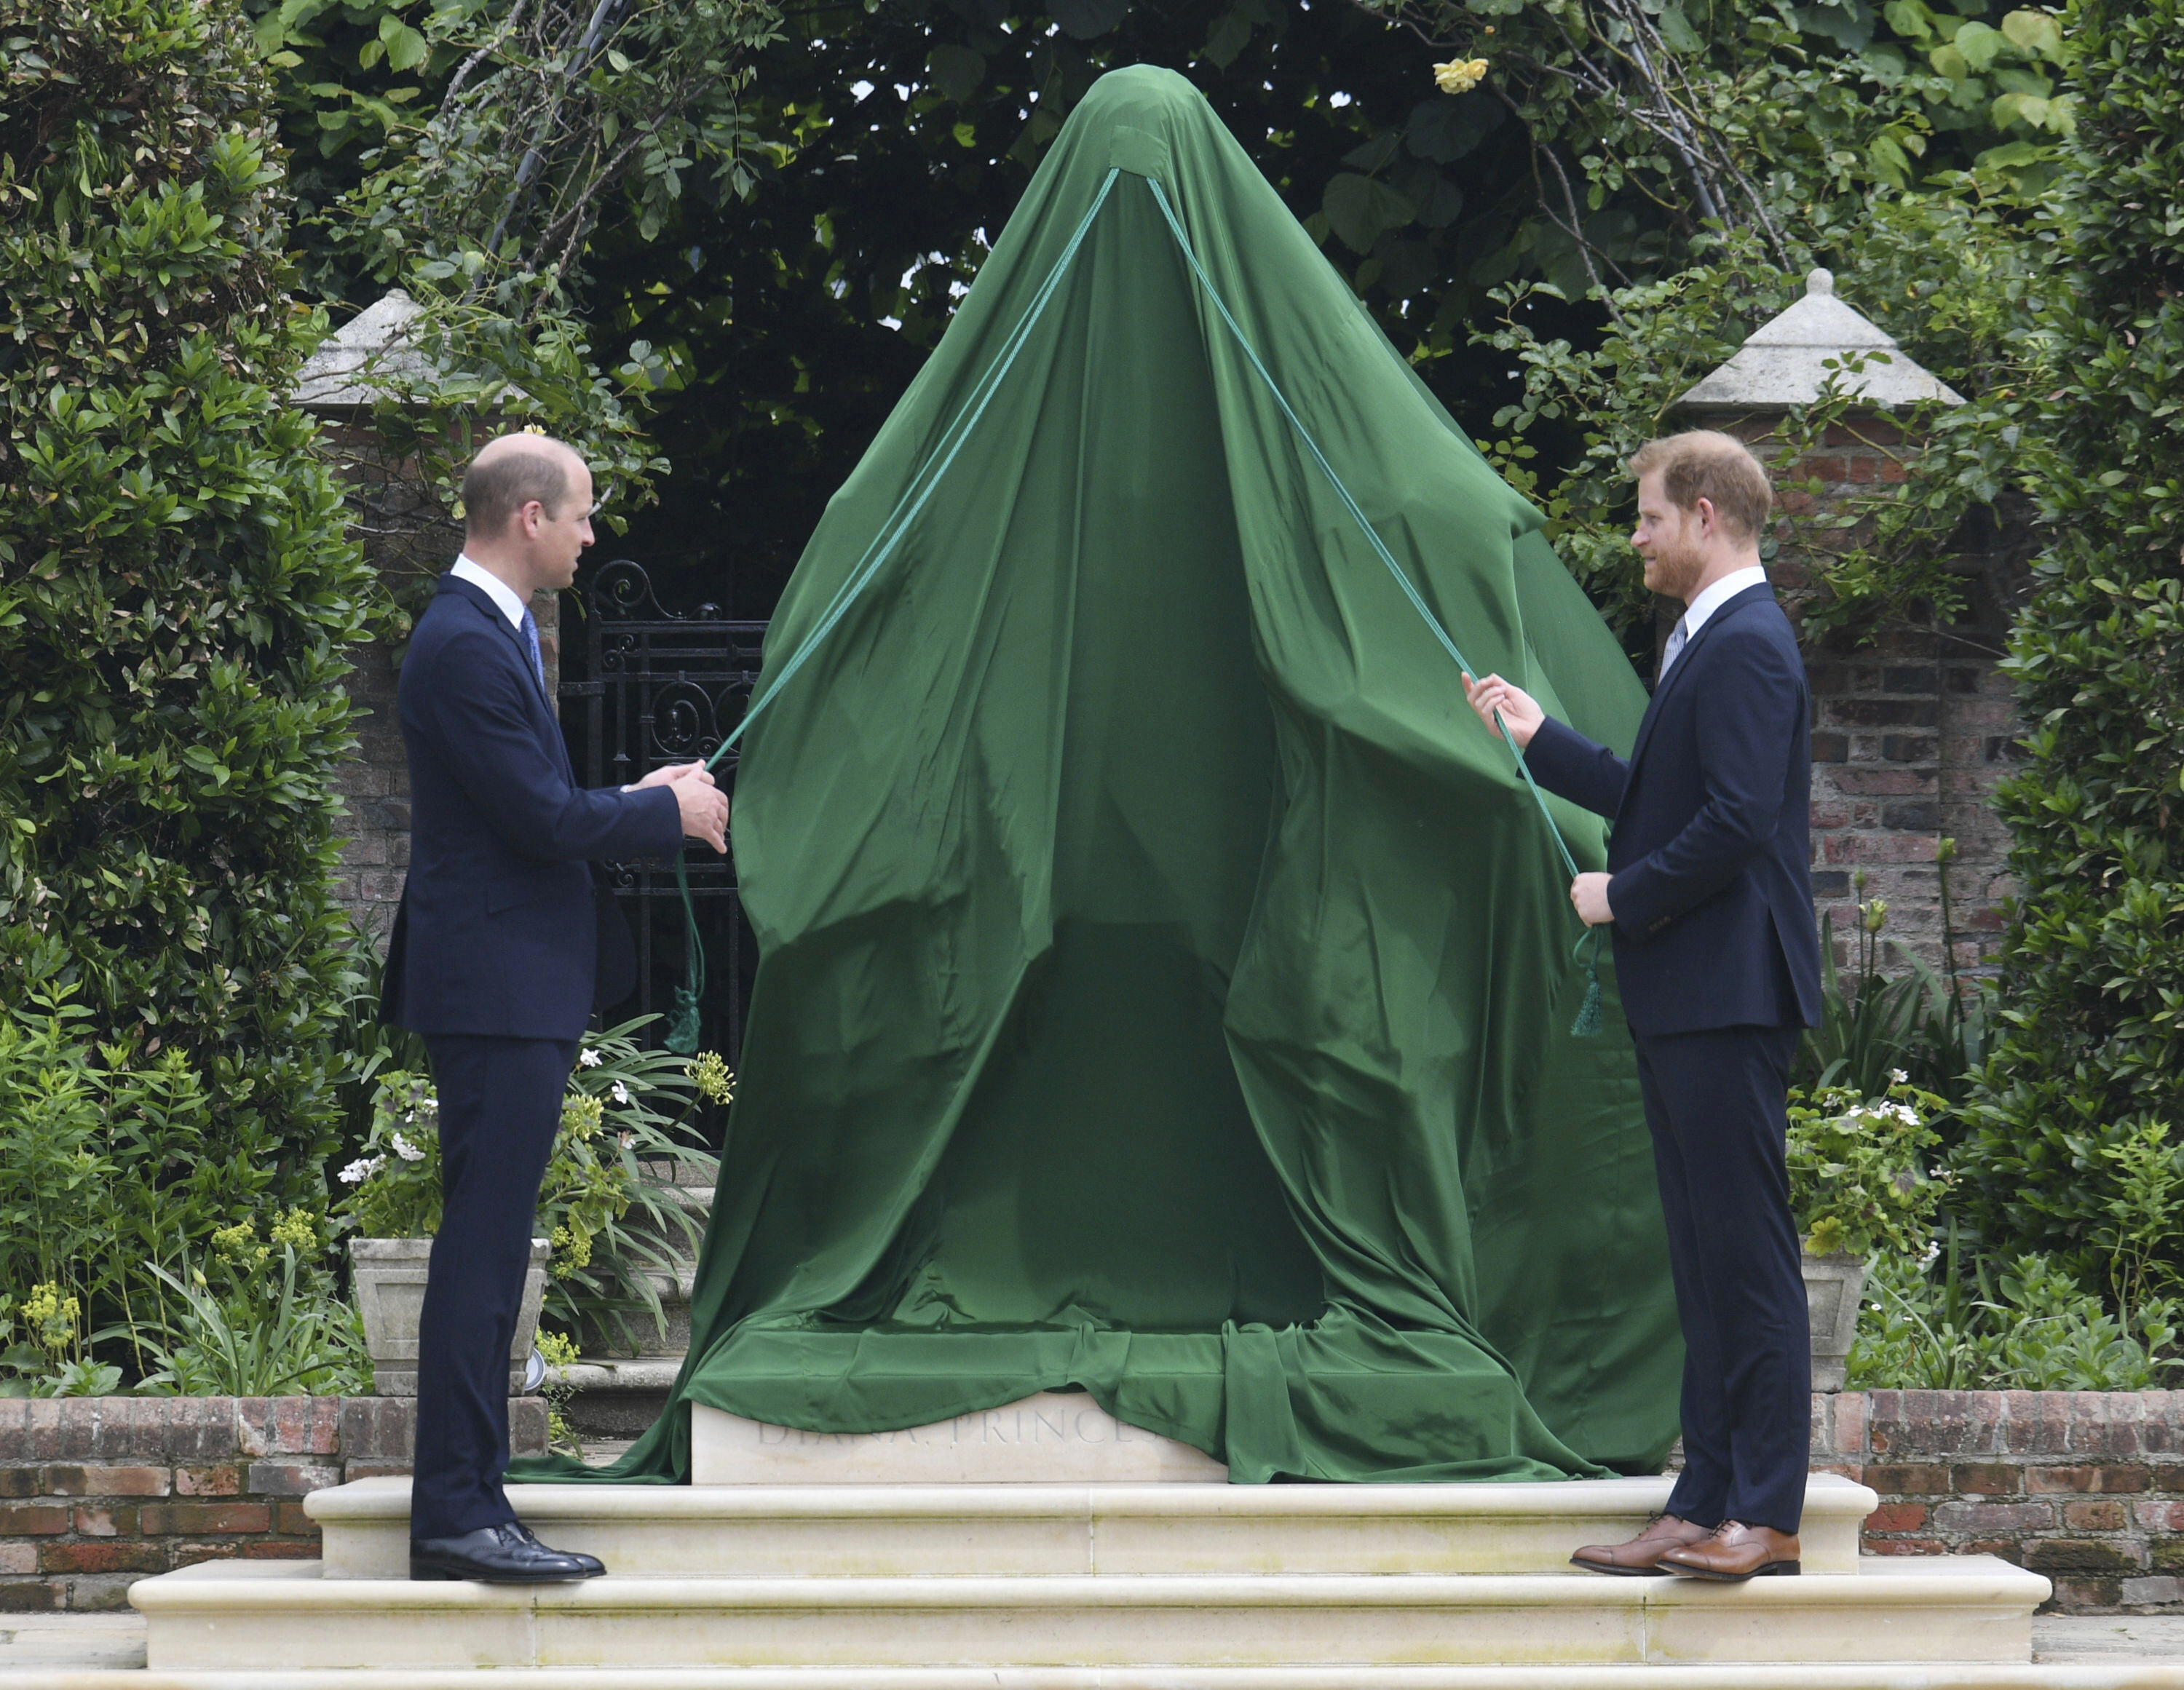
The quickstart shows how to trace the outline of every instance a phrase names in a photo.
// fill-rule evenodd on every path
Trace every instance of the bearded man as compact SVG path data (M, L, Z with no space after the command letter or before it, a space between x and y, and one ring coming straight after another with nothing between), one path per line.
M1630 460L1640 489L1634 545L1644 559L1646 586L1687 606L1666 645L1656 687L1627 761L1546 714L1535 699L1496 675L1466 683L1468 698L1491 728L1497 714L1540 786L1613 820L1607 871L1578 875L1570 894L1585 922L1611 925L1618 983L1637 1057L1687 1354L1680 1399L1685 1464L1664 1512L1629 1543L1580 1548L1573 1564L1605 1575L1680 1574L1726 1581L1797 1572L1809 1435L1809 1326L1785 1166L1786 1083L1802 1028L1818 1023L1820 967L1809 885L1809 701L1797 639L1766 579L1757 548L1773 503L1766 473L1741 442L1725 434L1694 431L1650 442Z

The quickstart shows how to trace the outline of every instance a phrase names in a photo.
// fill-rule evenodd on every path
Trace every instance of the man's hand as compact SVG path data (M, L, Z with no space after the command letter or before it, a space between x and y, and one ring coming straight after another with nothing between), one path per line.
M727 795L717 788L710 773L696 764L657 771L640 785L666 785L677 798L683 835L703 841L720 854L726 855L726 836L731 810Z
M654 770L639 781L632 784L631 790L648 788L692 779L700 780L709 787L716 784L711 773L701 760L684 764L667 765Z
M1519 750L1526 748L1545 717L1543 709L1528 693L1494 675L1475 681L1468 675L1463 677L1467 699L1491 731L1500 734L1503 726ZM1498 725L1495 720L1497 712L1502 720Z
M1608 889L1611 876L1604 872L1588 872L1578 875L1571 883L1570 894L1573 905L1583 921L1590 926L1612 923L1614 919L1608 900Z

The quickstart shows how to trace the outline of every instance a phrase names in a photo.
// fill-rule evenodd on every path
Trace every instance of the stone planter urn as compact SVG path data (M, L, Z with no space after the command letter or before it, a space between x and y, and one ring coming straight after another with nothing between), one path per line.
M1844 1388L1847 1354L1856 1337L1865 1268L1861 1258L1844 1252L1817 1255L1805 1250L1801 1253L1801 1265L1808 1304L1813 1388L1836 1393Z
M348 1243L354 1297L365 1331L368 1348L374 1365L374 1388L380 1396L415 1396L417 1388L418 1332L432 1241L426 1238L354 1238ZM550 1244L544 1239L532 1238L524 1291L510 1348L510 1394L521 1394L541 1309Z

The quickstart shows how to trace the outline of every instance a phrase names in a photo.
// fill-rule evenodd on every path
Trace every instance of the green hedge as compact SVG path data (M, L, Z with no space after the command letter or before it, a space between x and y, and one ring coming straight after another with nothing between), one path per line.
M367 633L371 578L346 531L339 487L315 453L313 425L283 397L324 323L287 297L283 182L267 87L233 0L0 0L0 1007L66 988L117 1070L181 1051L201 1081L209 1116L196 1158L248 1159L265 1178L233 1181L236 1206L319 1203L334 1106L329 1031L348 974L348 925L330 896L340 807L332 777L352 743L344 653ZM117 1166L115 1178L186 1181L192 1170L165 1163ZM189 1207L193 1230L234 1220Z
M1960 1198L1992 1246L2064 1249L2084 1265L2184 1267L2184 1216L2175 1203L2184 1173L2184 231L2178 188L2184 170L2184 4L2178 0L2079 0L2065 20L2079 121L2043 226L2070 283L2041 317L2042 398L2035 492L2049 540L2008 659L2031 730L2025 770L2000 790L2020 893L2003 953L2005 1035L1981 1073L1970 1136L1957 1154Z

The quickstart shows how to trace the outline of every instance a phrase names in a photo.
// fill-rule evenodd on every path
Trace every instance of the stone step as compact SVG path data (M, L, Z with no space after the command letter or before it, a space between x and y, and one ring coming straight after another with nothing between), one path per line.
M148 1621L148 1665L154 1671L337 1668L476 1669L596 1668L642 1661L649 1667L1225 1667L1646 1665L1710 1662L2030 1662L2031 1610L2048 1595L2048 1581L1993 1558L1868 1558L1857 1572L1723 1584L1674 1578L1613 1579L1582 1575L1239 1576L1128 1575L933 1578L614 1578L570 1585L502 1586L324 1578L320 1563L209 1562L136 1584L131 1598Z
M599 1556L616 1578L860 1577L1154 1575L1562 1574L1575 1546L1631 1537L1667 1501L1671 1481L1652 1478L1526 1484L1288 1486L1203 1485L510 1486L516 1512L550 1544ZM304 1505L321 1529L326 1570L332 1580L406 1579L410 1481L380 1477L314 1493ZM1870 1489L1830 1474L1808 1481L1802 1562L1810 1575L1858 1571L1860 1523L1877 1502Z
M736 1667L677 1669L664 1672L644 1668L538 1668L504 1671L490 1682L531 1690L2184 1690L2184 1661L2126 1659L2037 1664L1826 1663L1823 1664L1680 1663L1649 1665L1422 1665L1242 1668ZM478 1690L483 1681L473 1669L443 1669L174 1671L60 1669L9 1671L7 1690Z

